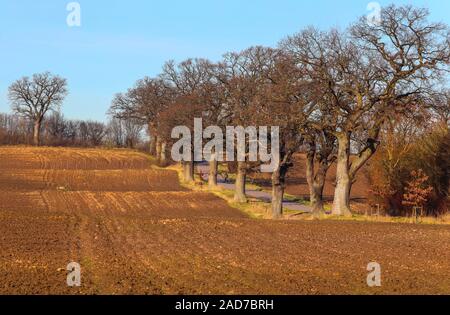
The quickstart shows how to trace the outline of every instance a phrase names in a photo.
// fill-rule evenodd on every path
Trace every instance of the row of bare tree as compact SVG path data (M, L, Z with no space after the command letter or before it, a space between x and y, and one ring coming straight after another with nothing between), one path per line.
M350 215L350 192L358 172L374 154L382 142L381 133L393 119L411 113L434 112L438 108L448 108L449 104L440 102L445 91L443 83L450 60L449 29L447 25L428 21L429 12L425 9L394 5L382 9L380 24L369 24L364 17L344 31L335 30L325 31L309 28L282 40L277 48L253 47L240 52L226 53L221 61L214 63L204 59L190 59L177 64L172 61L166 63L161 74L155 78L144 78L125 93L116 95L110 112L123 119L137 119L147 124L152 138L152 152L165 162L167 149L171 142L171 129L178 125L192 126L194 117L200 117L211 125L228 126L272 125L281 127L280 166L272 175L273 193L272 203L273 218L282 215L282 203L286 174L292 163L292 156L303 145L307 150L307 178L315 214L319 215L324 212L322 194L327 171L333 162L337 163L336 185L332 213L336 215ZM245 177L251 163L238 162L235 200L245 202ZM183 162L185 181L193 181L193 162ZM209 179L212 186L216 183L217 163L212 162Z
M71 120L67 119L59 112L54 112L45 116L40 123L39 132L39 143L44 145L53 146L75 146L79 147L98 146L104 145L112 147L120 147L135 148L144 142L143 135L143 125L131 120L126 121L114 118L110 119L107 124L95 121ZM35 122L29 118L17 115L4 114L0 114L0 144L6 145L25 144L35 143Z

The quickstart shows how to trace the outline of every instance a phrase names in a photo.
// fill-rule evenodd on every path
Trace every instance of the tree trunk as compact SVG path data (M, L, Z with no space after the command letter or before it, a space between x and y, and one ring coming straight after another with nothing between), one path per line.
M194 165L193 161L184 161L183 164L183 173L184 181L188 183L193 182L194 180Z
M216 154L213 154L211 161L209 163L209 167L208 184L210 189L214 189L217 188L217 182L218 164Z
M155 132L154 131L154 125L151 123L149 123L148 126L148 134L150 138L149 149L149 151L150 155L155 156L156 156L156 143L157 137Z
M235 189L234 201L242 203L247 202L247 199L245 194L246 174L246 162L238 162L237 172L236 176Z
M332 211L332 215L347 216L351 216L350 205L350 193L352 180L351 180L349 172L350 164L350 133L341 133L337 136L338 140L338 151L337 162L336 185L333 204Z
M156 156L156 140L154 136L151 136L150 139L149 147L149 151L150 155L155 156Z
M312 213L314 217L318 218L324 215L325 215L324 205L323 198L323 183L321 186L320 184L315 182L311 188L310 186L310 191L311 207L313 208Z
M156 137L156 158L158 162L159 164L161 160L162 144L161 139L158 137Z
M160 158L160 162L161 166L165 166L167 165L166 150L166 142L162 141L164 142L161 142Z
M33 142L35 146L39 146L40 144L40 136L41 126L41 122L42 121L38 120L34 122L33 137Z
M278 219L282 217L283 213L283 207L284 185L284 180L282 172L279 166L276 171L272 173L272 218L274 219Z
M308 152L306 162L306 176L308 184L310 195L310 204L313 209L313 213L314 217L319 217L325 214L323 202L323 192L326 176L329 166L328 161L321 161L316 174L315 165L315 146L312 146L311 152Z

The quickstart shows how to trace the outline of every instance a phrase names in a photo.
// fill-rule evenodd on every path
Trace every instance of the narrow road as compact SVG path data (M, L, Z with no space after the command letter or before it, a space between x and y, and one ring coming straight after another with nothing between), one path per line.
M246 195L253 198L266 202L270 203L272 199L271 193L264 191L257 190L251 189L246 189ZM312 212L312 208L306 205L300 204L301 203L285 200L283 202L283 207L288 210L306 212ZM199 174L201 174L203 180L207 181L209 174L209 167L208 163L202 163L197 165L197 170ZM218 178L218 184L219 186L229 190L235 190L235 184L226 182L223 177L219 173Z

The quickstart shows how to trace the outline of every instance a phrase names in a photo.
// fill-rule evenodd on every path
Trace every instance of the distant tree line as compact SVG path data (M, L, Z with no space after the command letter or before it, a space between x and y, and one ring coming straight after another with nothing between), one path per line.
M55 146L94 147L101 146L116 147L139 148L145 144L145 139L143 131L143 125L131 120L123 120L115 118L111 118L106 124L101 122L86 120L73 120L67 119L59 112L52 112L42 119L39 130L39 141L40 145ZM33 120L16 114L4 114L0 113L0 145L35 144L34 129L35 124Z

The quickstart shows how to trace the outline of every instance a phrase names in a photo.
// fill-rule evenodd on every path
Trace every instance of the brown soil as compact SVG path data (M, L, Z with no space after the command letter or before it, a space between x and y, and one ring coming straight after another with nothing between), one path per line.
M206 193L187 191L179 185L176 174L169 171L153 169L145 155L128 151L7 147L0 150L0 293L5 294L237 294L330 294L433 293L450 294L450 227L444 226L326 221L275 221L253 220L229 206L221 199ZM66 265L72 261L80 262L82 270L82 287L69 289L66 284ZM367 264L374 261L380 263L382 270L382 287L370 288L366 285Z

